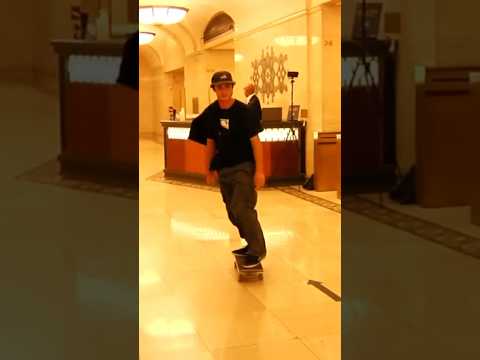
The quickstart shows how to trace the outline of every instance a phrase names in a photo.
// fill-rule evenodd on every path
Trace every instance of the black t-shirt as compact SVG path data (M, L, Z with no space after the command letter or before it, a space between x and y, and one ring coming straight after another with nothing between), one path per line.
M214 102L207 107L202 113L195 118L193 120L190 127L189 135L188 139L203 145L207 145L207 126L208 120L212 115L215 110L215 107L218 106L216 102Z
M245 104L236 99L230 109L221 109L216 101L208 111L209 116L205 116L205 128L207 138L214 140L216 147L216 154L210 166L210 170L216 170L237 165L243 162L255 162L252 148L250 138L258 134L262 129L251 109Z

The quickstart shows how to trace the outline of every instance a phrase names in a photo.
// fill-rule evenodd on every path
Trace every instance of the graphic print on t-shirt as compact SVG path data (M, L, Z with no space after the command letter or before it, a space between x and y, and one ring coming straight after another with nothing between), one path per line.
M221 109L217 102L213 103L211 111L209 115L206 119L205 128L207 132L207 138L214 141L216 153L210 165L210 169L217 170L237 165L246 162L255 163L253 151L251 143L251 138L256 135L262 130L259 126L259 122L255 116L252 116L247 105L235 100L234 104L229 109Z
M227 119L221 118L220 121L221 126L226 129L229 130L229 119Z

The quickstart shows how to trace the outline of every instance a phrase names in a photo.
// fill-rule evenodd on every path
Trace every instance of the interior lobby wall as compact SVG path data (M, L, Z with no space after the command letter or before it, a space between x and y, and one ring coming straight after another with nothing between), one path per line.
M244 84L251 82L254 71L253 65L254 61L261 62L263 57L268 63L271 53L276 58L274 68L278 68L279 64L283 65L285 71L298 71L299 75L294 84L294 104L298 104L304 109L308 107L307 88L308 71L307 56L307 18L305 14L278 24L269 25L267 24L255 31L236 36L234 48L237 59L235 70L237 83ZM290 104L291 86L289 79L285 77L282 84L276 79L274 83L277 86L283 85L283 89L277 89L272 97L259 93L259 98L263 107L282 107L284 120L287 118L288 108ZM241 85L235 91L236 98L243 98ZM261 77L262 68L258 68ZM278 61L281 57L286 60Z
M480 10L480 2L473 0L464 0L461 7L457 2L429 0L418 1L414 0L383 0L384 12L399 12L401 16L401 32L399 36L399 46L397 72L397 125L396 129L397 153L397 158L400 168L404 171L415 163L415 65L432 66L474 66L480 64L480 52L475 45L480 39L480 34L475 27L477 15ZM342 16L342 37L351 38L354 19L354 12L356 0L342 0L342 6L344 10ZM385 38L382 19L380 26L379 38Z
M427 0L421 1L407 0L402 3L400 8L401 16L401 33L399 37L399 45L397 75L397 108L396 112L397 120L396 133L398 165L404 173L416 162L415 131L415 109L416 105L415 96L415 65L434 66L436 63L436 44L434 40L435 22L434 12L435 6L435 0Z
M438 66L480 66L480 48L478 45L480 42L480 31L478 31L478 15L480 12L480 2L475 0L464 0L460 2L437 1L435 5L436 22L435 25L436 51L436 61Z
M158 51L151 46L140 46L140 95L139 99L140 113L140 136L145 137L154 138L161 143L163 136L163 129L160 122L168 119L168 107L171 103L170 94L168 90L168 79L163 67L163 60Z
M9 50L2 53L0 60L0 70L2 79L26 80L30 81L37 80L44 82L46 77L49 88L56 87L57 58L50 44L51 39L58 38L72 38L72 27L70 17L70 6L76 2L72 0L48 0L40 1L26 0L24 1L8 1L8 11L9 15L4 18L0 25L0 31L3 35L3 48Z
M193 98L198 98L199 112L201 112L212 102L216 99L214 92L210 88L211 77L215 71L225 70L231 72L237 83L237 89L243 85L235 78L234 54L234 50L222 49L208 49L192 55L188 56L185 62L184 77L185 75L186 110L189 115L193 114ZM242 97L238 97L239 101L243 99L243 94Z
M312 54L314 63L316 68L319 61L315 58L321 54L322 58L323 75L321 84L323 119L321 130L328 132L335 132L341 130L341 36L341 7L334 4L332 5L323 5L321 13L322 18L321 22L322 26L322 30L313 36L319 36L322 41L314 46L323 48L321 50L313 49ZM318 20L314 18L321 15L317 13L313 13L311 21L313 24L317 24ZM317 85L314 79L312 86ZM318 93L321 91L317 90L313 93ZM316 26L311 30L316 31Z
M288 57L284 64L286 70L299 71L299 77L295 80L294 91L294 104L300 105L301 109L308 109L306 140L306 170L308 175L313 174L313 148L314 132L326 130L332 131L339 130L340 124L340 9L324 11L323 7L317 6L307 2L307 11L302 14L278 23L265 24L256 31L236 37L235 42L236 64L236 81L243 84L251 81L253 71L252 62L262 59L262 49L266 55L273 49L274 55L284 55ZM287 119L288 111L291 100L291 81L287 78L285 83L287 87L283 93L275 92L275 98L259 97L263 107L282 107L283 119ZM242 87L238 87L236 95L241 99L242 94L238 93ZM331 72L328 77L324 79L324 73L327 70ZM324 20L328 16L337 16L336 19ZM324 41L328 39L332 41L326 47Z
M186 108L187 114L193 114L193 106L192 102L194 98L198 98L199 110L200 113L209 103L209 86L210 82L209 73L207 72L208 64L208 55L204 52L200 52L187 57L185 61L184 75L186 80L185 88L186 92Z
M4 16L2 22L0 22L0 32L2 35L2 48L8 51L2 51L2 55L0 58L0 80L10 80L31 81L32 77L33 59L33 46L35 39L33 35L35 31L34 21L35 17L34 12L34 7L35 1L31 0L25 1L10 1L4 10L8 12L8 16Z
M167 35L161 37L161 41L156 41L152 43L152 47L160 54L165 54L164 59L164 71L167 72L176 70L184 67L185 63L185 51L174 39Z
M243 87L252 81L252 63L255 59L260 60L262 53L273 48L274 55L284 54L288 58L284 63L285 70L299 71L299 78L295 81L294 103L300 105L302 109L308 109L307 130L307 173L313 173L313 131L331 130L330 131L340 130L340 8L338 4L332 9L323 11L321 5L324 1L307 0L304 11L297 12L260 24L253 26L250 18L248 23L236 22L235 26L238 31L234 36L233 49L225 49L225 45L221 45L223 49L205 49L186 56L170 56L173 52L168 52L164 41L162 45L155 40L152 44L157 52L169 55L163 68L165 72L183 67L184 71L186 109L187 115L193 115L193 99L197 98L200 112L210 103L215 100L215 94L208 88L213 71L224 70L231 71L237 84L234 93L235 98L244 101ZM285 77L283 93L276 91L274 99L260 96L263 107L283 107L283 118L287 119L291 87L289 79ZM157 89L168 96L167 79L163 79L163 85L160 80L155 82ZM324 65L334 60L334 64L328 64L329 79L323 79ZM323 23L325 16L337 16L337 19L329 19ZM324 35L326 40L330 40L328 45L324 45ZM321 95L326 87L325 95L328 101ZM168 108L167 103L161 108ZM173 64L166 64L169 60ZM202 34L193 34L194 37ZM168 118L167 112L164 119Z
M50 43L51 39L65 39L72 38L73 34L73 30L70 15L70 5L78 3L71 0L47 0L43 1L33 1L34 18L33 45L33 74L36 85L50 91L57 91L57 72L58 62L57 57Z
M241 101L245 101L243 94L243 90L244 85L238 82L235 76L234 50L226 49L220 49L218 50L206 50L206 56L207 62L205 70L207 72L208 82L207 86L210 85L211 78L216 71L229 71L233 76L236 83L235 88L242 90L242 96L237 98ZM215 92L209 89L208 95L209 103L210 103L216 100Z
M140 136L154 138L161 143L163 136L163 129L160 121L169 120L168 106L176 106L179 112L182 105L182 99L175 102L175 94L182 94L184 85L183 72L185 64L185 57L183 47L174 39L168 35L158 30L157 36L150 44L140 47L140 91L141 95L139 99L140 111ZM175 76L182 72L181 78Z
M406 0L399 3L385 1L387 10L397 11L401 12L401 33L399 37L399 45L397 83L397 156L400 168L404 171L415 163L415 66L478 66L480 62L480 50L475 46L480 38L480 34L475 27L477 15L480 10L480 2L472 0L463 1L461 6L455 2L430 0L417 1L413 0Z
M310 8L307 17L307 30L308 36L311 40L307 46L307 63L308 67L307 78L307 104L308 114L306 130L306 171L307 175L313 174L314 170L314 133L317 131L323 131L324 111L323 107L324 97L324 67L323 63L324 59L323 46L323 17L321 9L317 7L315 11Z
M158 68L152 76L150 80L151 86L150 88L152 101L152 106L155 110L151 121L153 127L154 137L157 141L162 142L163 138L163 129L161 122L169 119L168 107L172 105L173 95L171 88L171 78L165 73L163 68Z
M151 137L155 132L155 128L154 124L157 113L157 109L158 105L155 100L154 84L155 80L154 73L154 68L150 62L146 52L151 51L146 49L145 47L141 47L139 55L140 73L139 83L141 95L139 98L139 102L140 116L139 120L140 127L139 131L141 136L146 136Z
M477 15L480 10L480 3L471 0L463 1L461 6L454 2L429 0L418 1L412 0L406 0L401 4L402 20L402 32L400 38L398 79L397 88L397 153L400 167L405 170L415 163L415 65L432 66L480 66L480 51L476 45L480 39L480 34L475 27Z
M342 38L351 39L353 31L355 15L356 4L362 2L359 0L342 0L342 7L344 10L342 14ZM374 3L382 3L383 7L382 9L383 13L388 12L397 12L401 11L403 4L406 0L375 0ZM379 38L385 38L384 25L384 20L383 15L380 20L379 27Z
M379 0L383 5L383 15L387 12L395 12L400 13L401 27L398 37L399 45L397 59L396 109L396 144L398 165L404 172L415 163L415 65L421 65L432 66L436 64L435 17L436 0L424 0L420 1L412 0ZM342 0L342 38L351 40L353 31L356 0ZM384 30L384 19L382 15L379 27L379 38L383 40L386 36Z
M185 86L184 69L183 68L173 71L169 72L165 74L167 78L167 84L168 82L167 91L169 95L170 102L168 106L173 106L178 112L185 107Z

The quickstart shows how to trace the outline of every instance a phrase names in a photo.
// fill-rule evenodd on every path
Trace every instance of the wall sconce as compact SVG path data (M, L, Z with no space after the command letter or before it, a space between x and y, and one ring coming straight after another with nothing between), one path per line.
M240 53L235 53L234 57L234 61L237 63L242 62L244 59L244 55Z

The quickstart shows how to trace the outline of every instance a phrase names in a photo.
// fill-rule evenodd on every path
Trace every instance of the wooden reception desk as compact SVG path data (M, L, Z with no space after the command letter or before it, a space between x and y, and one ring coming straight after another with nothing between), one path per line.
M464 68L448 67L450 68L424 68L423 71L417 70L416 103L416 183L417 199L419 204L424 207L478 206L475 202L480 176L480 166L478 166L478 135L480 131L480 111L478 105L480 101L480 67Z
M418 203L425 207L442 207L469 206L471 210L471 222L480 226L480 192L478 188L480 181L480 169L478 158L478 135L480 131L480 110L478 105L480 101L480 67L453 67L421 68L417 69L416 104L416 146L417 180L416 186Z
M305 127L303 122L272 121L263 123L264 131L259 136L263 146L264 162L264 169L267 185L303 184L305 180ZM166 178L181 178L196 181L203 181L206 174L205 146L187 140L191 122L171 121L162 122L164 130L164 139L165 149L164 154L165 166L164 173Z
M321 132L315 134L314 145L314 187L316 191L336 191L340 198L341 182L341 137L339 132Z
M55 40L51 42L58 56L60 89L60 124L61 146L59 158L62 173L114 177L124 177L138 182L138 92L124 86L116 84L122 57L124 41L105 41Z

